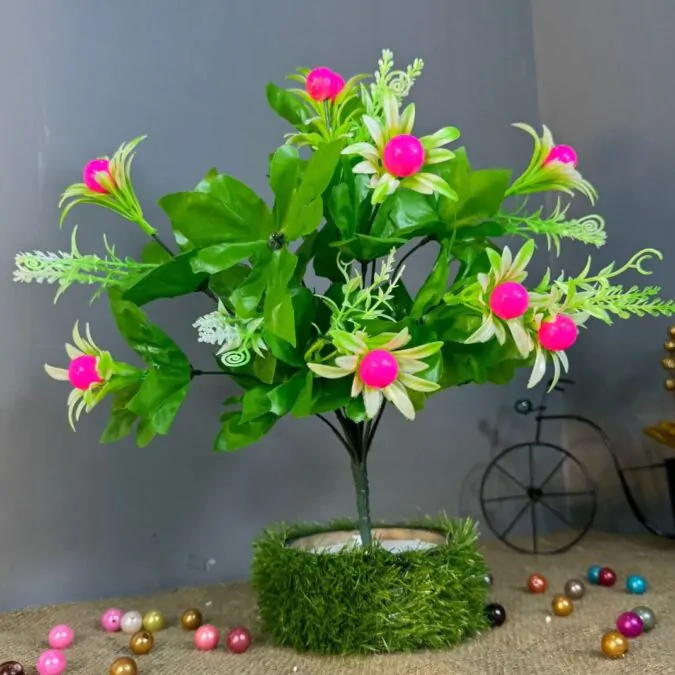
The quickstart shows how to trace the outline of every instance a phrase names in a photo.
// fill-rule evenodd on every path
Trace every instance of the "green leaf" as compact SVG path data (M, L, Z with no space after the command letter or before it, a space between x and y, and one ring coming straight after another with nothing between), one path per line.
M292 409L296 402L300 393L305 386L307 370L303 370L294 374L290 379L271 390L267 394L270 404L270 411L280 417L288 413Z
M108 422L102 433L99 442L103 444L112 443L116 442L128 436L131 432L134 424L138 418L136 414L126 409L120 409L122 410L112 411Z
M347 406L351 400L352 377L347 376L341 379L332 380L315 377L309 371L306 377L305 384L291 412L294 417L303 417L333 411Z
M155 241L153 240L144 246L141 255L141 262L160 265L172 259L172 256L165 248Z
M266 265L261 259L253 268L248 277L242 284L229 294L229 299L234 309L236 316L240 318L244 318L251 317L257 314L257 309L265 290L267 283L267 272Z
M156 433L151 419L141 419L136 431L136 443L140 448L145 447L153 440L156 435Z
M445 240L442 244L435 263L429 275L420 289L417 294L412 308L411 315L413 319L418 319L422 317L428 307L439 303L446 291L449 275L451 256L451 250L449 241Z
M267 99L271 108L281 117L297 128L303 128L307 116L307 111L304 105L297 97L285 90L270 82L266 88Z
M303 163L296 148L290 145L282 145L274 154L270 162L270 185L275 197L274 213L276 222L280 225L284 220L293 194L299 182Z
M268 352L264 358L256 355L253 361L253 371L260 381L264 383L271 384L274 380L277 364L277 358L272 354Z
M213 275L209 279L209 286L214 293L219 296L228 299L232 302L232 297L242 285L248 282L252 273L251 268L244 264L238 264Z
M395 313L395 318L402 320L410 316L413 304L413 301L407 289L402 281L399 282L392 292L394 297L393 305Z
M289 284L298 261L297 257L286 249L282 248L272 254L267 271L268 286L265 294L264 307L264 323L266 330L289 342L292 346L296 345L295 325L293 305L289 289Z
M271 403L268 397L268 388L262 387L256 387L246 392L242 399L242 409L240 417L240 422L245 423L258 418L271 411Z
M331 189L327 205L328 210L331 218L339 230L342 237L346 239L351 238L357 232L357 224L352 201L352 197L349 187L346 183L340 183Z
M135 413L142 418L157 418L154 420L157 433L166 433L186 396L190 380L190 374L184 375L178 375L170 373L165 374L157 369L150 369L137 393L127 404L127 409Z
M227 412L221 418L222 424L214 443L214 452L232 452L246 447L255 443L267 434L277 421L277 416L269 413L247 422L242 421L242 412Z
M348 418L356 422L363 422L367 420L364 402L362 396L352 399L347 406L345 411Z
M310 235L318 228L323 219L323 203L321 198L316 198L315 200L299 208L298 212L293 217L293 223L286 231L287 236L292 240L301 237Z
M201 249L195 255L191 262L192 270L196 273L216 274L232 267L243 261L264 253L268 248L266 241L223 243Z
M123 299L140 306L160 298L171 298L195 292L207 278L207 274L194 272L191 265L194 254L193 250L171 258L166 262L146 273L135 283L123 293Z
M435 231L439 227L440 219L434 198L411 190L397 190L381 207L376 215L371 232L373 236L385 238L390 237L399 237L405 240Z
M398 248L405 244L407 240L400 238L383 238L360 234L356 234L353 238L336 242L331 245L334 247L339 247L340 251L345 252L354 258L364 261L370 261L388 255L392 248Z
M322 195L328 187L332 179L340 159L343 146L342 141L334 141L322 145L311 155L304 172L297 193L298 199L301 204L308 204Z
M345 282L337 263L337 256L334 246L340 239L340 232L334 224L330 223L326 223L318 233L314 249L313 269L316 275L337 282ZM348 262L353 256L345 256L344 262Z
M469 219L485 220L491 218L497 214L505 197L505 193L509 185L512 171L504 169L492 169L472 172L469 178L469 196L457 215L457 220L461 221Z

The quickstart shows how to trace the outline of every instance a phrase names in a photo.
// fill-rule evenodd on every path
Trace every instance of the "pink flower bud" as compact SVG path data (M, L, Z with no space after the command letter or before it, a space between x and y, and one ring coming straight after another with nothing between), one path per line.
M68 377L70 382L74 388L86 391L95 383L103 382L97 371L97 358L92 355L85 354L72 359L68 368Z
M382 389L388 386L394 382L398 376L399 368L398 363L394 355L388 351L380 349L376 349L368 352L362 359L359 364L358 370L359 376L366 386L376 389Z
M546 321L542 323L538 331L538 338L541 346L550 351L563 351L569 349L575 342L578 336L578 328L574 321L568 316L560 314L552 321Z
M527 311L529 304L529 298L527 290L523 285L515 282L506 282L496 286L491 293L489 300L490 309L498 317L505 320L513 319L521 316Z
M425 152L421 142L414 136L405 134L393 137L386 145L383 152L383 163L387 172L397 177L405 177L417 173L423 166L425 159Z
M576 168L577 162L577 155L574 149L568 145L555 145L550 151L544 162L544 166L555 161L564 164L570 164Z
M313 100L317 101L334 100L344 88L345 82L342 76L328 68L323 67L319 67L310 71L306 80L306 91Z
M99 158L89 161L85 166L83 172L83 181L87 188L95 192L103 194L107 194L109 191L99 183L100 173L107 174L108 180L113 181L109 168L109 160L104 158Z

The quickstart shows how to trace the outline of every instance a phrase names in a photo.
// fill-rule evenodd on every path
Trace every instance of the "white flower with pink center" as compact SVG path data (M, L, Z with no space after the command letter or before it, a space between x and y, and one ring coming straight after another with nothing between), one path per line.
M444 343L440 341L405 349L401 349L412 340L407 328L397 333L384 333L371 339L363 332L332 331L331 335L334 346L342 354L334 359L335 366L318 363L308 363L308 368L319 377L335 379L353 375L351 394L354 398L362 395L367 417L372 418L377 414L385 399L389 401L408 419L414 420L415 410L406 389L430 394L440 388L439 384L415 375L430 367L422 360L436 354Z
M431 135L418 138L412 134L415 116L415 104L410 104L400 114L398 99L391 93L383 99L383 123L368 115L362 116L362 121L374 143L358 142L343 149L344 155L359 155L364 159L353 167L353 172L372 176L368 186L374 190L372 197L372 204L381 203L399 187L416 191L423 194L439 194L454 200L457 195L439 175L423 171L423 167L448 161L454 157L454 153L442 147L459 138L459 131L453 127L446 127Z

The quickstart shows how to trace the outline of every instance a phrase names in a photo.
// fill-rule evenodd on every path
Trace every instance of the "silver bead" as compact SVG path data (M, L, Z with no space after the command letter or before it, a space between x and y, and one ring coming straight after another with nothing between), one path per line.
M645 633L651 631L655 627L656 623L656 619L655 614L651 608L644 606L638 606L631 611L639 616L642 621L643 625L643 629Z
M143 621L142 615L137 611L128 611L122 616L121 623L121 629L124 633L133 634L141 630Z
M568 597L574 600L580 599L584 596L585 592L585 586L583 582L579 580L575 579L571 579L566 582L564 589L564 594Z
M492 587L494 582L493 577L491 573L487 573L484 578L485 582L488 587Z

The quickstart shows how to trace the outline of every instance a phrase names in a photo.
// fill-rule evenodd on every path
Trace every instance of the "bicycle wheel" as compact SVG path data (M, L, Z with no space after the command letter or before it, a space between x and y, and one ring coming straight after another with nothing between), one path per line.
M597 502L595 485L584 466L568 451L556 445L539 441L513 445L504 450L489 463L483 475L480 488L480 503L485 522L494 535L513 550L531 554L552 554L566 551L579 541L589 530L594 520Z

